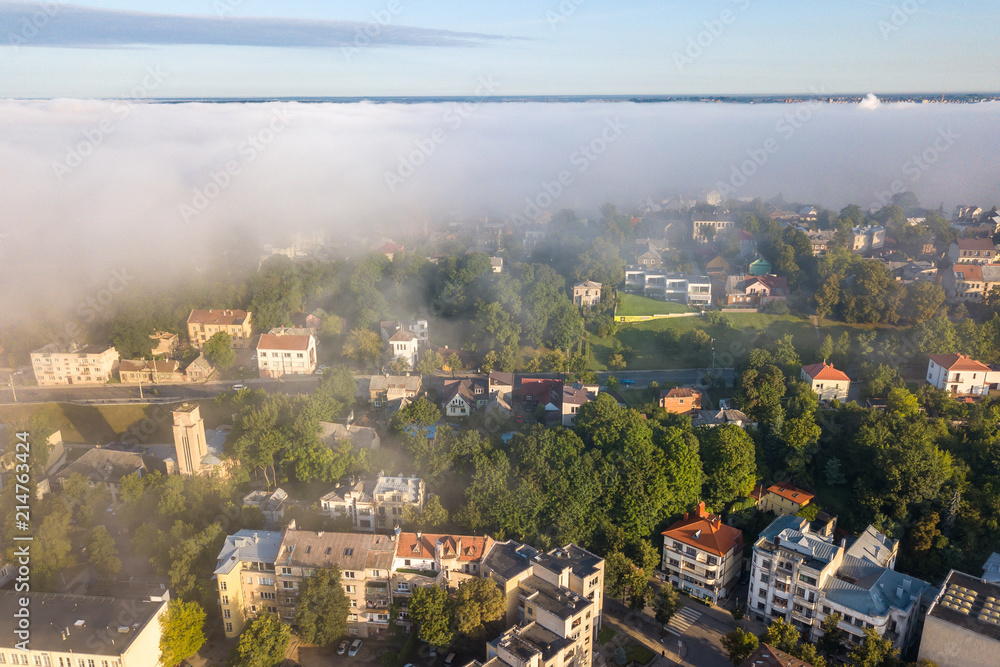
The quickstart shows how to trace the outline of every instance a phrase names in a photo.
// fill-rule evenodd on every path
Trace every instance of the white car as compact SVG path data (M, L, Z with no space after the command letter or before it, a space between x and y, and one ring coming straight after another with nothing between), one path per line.
M337 654L342 655L346 653L348 646L348 640L343 640L339 645L337 650Z
M247 387L243 384L234 384L232 387L232 391L237 392L244 390Z
M349 656L352 657L356 656L360 649L362 645L362 639L355 639L351 644L348 653Z

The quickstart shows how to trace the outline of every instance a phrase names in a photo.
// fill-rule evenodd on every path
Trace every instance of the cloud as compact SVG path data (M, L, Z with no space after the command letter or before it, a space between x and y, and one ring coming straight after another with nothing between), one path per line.
M363 45L404 46L474 46L508 38L494 35L393 25L394 18L386 11L386 18L367 22L304 20L287 18L219 16L170 15L76 6L54 1L48 3L0 2L0 33L12 44L21 46L92 47L112 47L142 45L212 45L278 47L341 47Z
M877 96L870 92L859 104L858 106L863 109L872 110L877 109L881 106L881 102Z
M0 183L5 218L0 223L0 319L23 316L31 306L55 307L109 281L112 271L126 269L164 281L215 265L236 246L286 243L293 232L319 229L349 250L370 249L382 236L399 238L454 215L490 215L493 219L530 214L532 205L552 211L571 207L593 219L600 204L610 201L625 209L655 198L698 193L736 182L732 197L775 197L837 209L851 202L867 208L895 187L913 191L928 208L969 203L990 206L1000 201L996 156L1000 151L1000 134L993 131L1000 104L885 104L872 111L849 105L558 103L409 104L201 103L170 104L111 101L54 100L50 101L0 101L0 164L10 165Z

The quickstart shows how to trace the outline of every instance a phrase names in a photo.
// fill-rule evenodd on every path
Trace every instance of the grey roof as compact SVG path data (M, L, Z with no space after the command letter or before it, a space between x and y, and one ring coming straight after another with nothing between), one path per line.
M165 600L157 601L43 593L0 591L0 633L4 638L1 646L7 647L12 645L17 624L14 613L20 608L19 598L26 597L30 599L31 627L31 649L36 650L118 657L126 652L138 634L168 605ZM68 628L69 634L63 640L63 634Z
M533 574L525 579L520 585L521 593L543 609L560 618L566 619L576 615L595 603L567 589L553 584Z
M396 375L376 375L371 377L370 382L370 391L382 392L391 389L402 389L408 391L419 391L421 384L421 377L418 375L400 376Z
M556 548L543 555L539 555L535 560L538 564L555 573L560 573L567 567L571 568L574 575L580 578L586 578L596 573L603 559L596 555L574 544L569 544L563 547Z
M258 531L245 529L228 536L217 558L217 566L214 574L227 574L240 562L260 562L273 564L277 558L282 538L282 533L277 531Z
M125 477L133 473L147 470L140 454L136 453L94 448L87 451L82 456L58 473L55 478L65 479L74 474L79 474L96 482L107 482L117 484Z
M535 622L531 622L521 627L512 629L511 633L530 645L542 655L543 662L547 662L573 643L572 639L562 637L539 625Z
M1000 584L1000 553L992 553L983 566L983 580L990 583L996 583Z
M373 492L375 487L375 483L371 481L353 479L349 481L338 483L334 489L321 497L321 501L330 502L345 502L345 498L348 493L358 494L357 502L369 503L373 502Z
M816 564L826 564L832 562L841 547L812 533L807 533L802 530L808 526L808 521L802 517L790 516L782 516L774 520L765 530L760 533L760 537L772 543L811 559L814 563L808 565L816 569Z
M496 542L483 560L483 565L491 570L504 580L508 580L532 567L532 560L538 553L534 548L519 543L513 540L509 540L505 542Z
M323 421L319 422L321 430L319 435L320 439L326 441L329 445L334 446L344 439L349 439L353 447L359 449L372 449L380 439L375 429L371 427L348 425Z
M847 555L872 564L883 567L888 567L889 562L893 559L897 542L893 541L878 531L872 526L868 526L864 533L848 548Z
M1000 585L952 570L944 581L941 592L929 610L928 615L1000 642Z
M1000 266L991 264L983 264L981 267L984 282L1000 282Z
M420 494L421 478L413 477L391 476L384 476L380 475L376 480L374 491L374 495L397 493L404 495L406 502L413 503L419 502Z
M851 556L846 556L844 563L837 571L834 577L829 578L823 587L823 594L827 600L863 615L877 617L885 617L892 608L907 610L929 585L923 581L883 567L876 566Z

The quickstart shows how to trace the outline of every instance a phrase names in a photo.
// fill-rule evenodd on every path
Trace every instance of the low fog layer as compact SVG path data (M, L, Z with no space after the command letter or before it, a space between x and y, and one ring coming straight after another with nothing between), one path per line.
M401 235L452 214L534 215L529 199L551 209L575 208L587 216L607 200L626 210L646 200L719 189L731 197L774 197L838 208L848 203L880 205L893 187L914 191L926 207L964 203L991 205L1000 201L1000 134L996 133L1000 104L862 105L591 104L154 104L107 101L54 100L46 102L0 101L0 201L5 202L0 228L0 317L8 317L29 303L71 303L81 289L108 282L113 269L136 266L167 278L213 256L240 237L281 242L282 232L320 228L347 236ZM135 95L142 95L169 73L152 70ZM502 82L482 80L477 93L503 95Z

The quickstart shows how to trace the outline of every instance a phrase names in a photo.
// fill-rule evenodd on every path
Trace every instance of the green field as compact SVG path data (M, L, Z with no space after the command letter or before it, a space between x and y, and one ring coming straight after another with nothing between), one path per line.
M694 308L681 304L652 299L636 295L621 293L619 297L619 305L616 311L616 316L649 316L679 313L696 312Z

